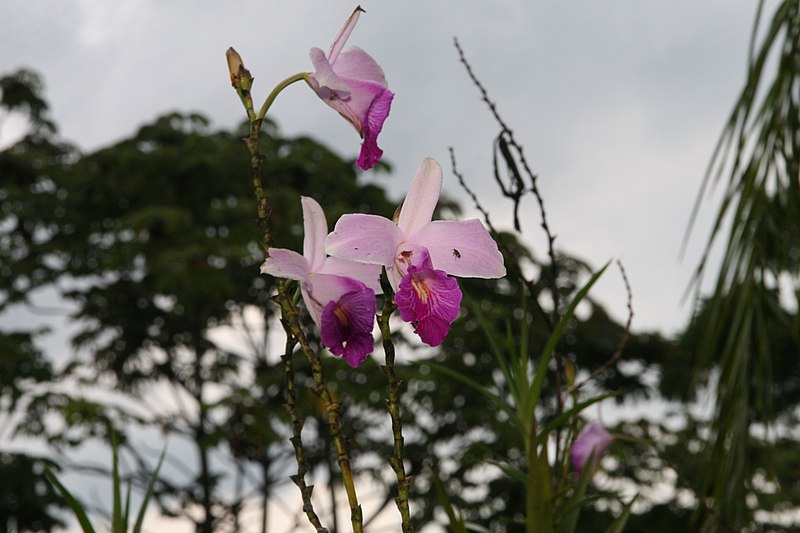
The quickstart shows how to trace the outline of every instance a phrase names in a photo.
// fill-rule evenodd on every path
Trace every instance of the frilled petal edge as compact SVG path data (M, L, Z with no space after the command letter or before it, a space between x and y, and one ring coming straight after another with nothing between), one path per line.
M387 89L383 89L374 98L367 112L365 120L362 125L363 129L363 141L357 163L362 170L368 170L373 167L379 161L383 154L383 150L378 147L377 139L382 129L384 123L390 112L391 104L394 97L393 93Z

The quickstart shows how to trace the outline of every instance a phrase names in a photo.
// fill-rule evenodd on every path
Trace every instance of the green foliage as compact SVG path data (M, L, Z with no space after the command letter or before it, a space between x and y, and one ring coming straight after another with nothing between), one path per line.
M32 125L36 131L55 132L55 124L47 118L48 105L42 96L43 84L40 78L35 72L25 69L21 69L14 73L0 77L0 107L12 112L21 112L28 115Z
M119 472L118 462L119 458L116 438L112 436L112 476L113 510L111 518L111 533L129 533L129 508L131 492L130 483L123 507L122 490L122 482ZM95 530L82 504L59 480L55 474L46 466L45 473L49 482L64 498L77 519L84 533L94 533ZM162 453L158 463L147 484L136 520L131 529L131 533L140 533L142 528L145 513L155 485L164 458L165 452Z
M263 340L261 327L272 328L274 310L269 301L273 280L256 274L261 255L242 129L216 132L201 115L172 113L156 119L118 144L84 154L41 128L0 154L0 307L27 304L37 288L57 287L74 308L75 356L58 377L34 348L34 331L0 336L0 362L14 374L0 379L0 396L27 413L16 432L42 438L63 451L88 439L111 440L110 427L156 427L196 444L192 475L181 478L168 470L153 487L153 496L165 513L181 516L187 508L204 508L205 516L195 516L197 531L234 530L246 498L270 498L277 484L291 473L280 361ZM440 349L424 350L396 330L397 376L406 383L402 408L409 474L415 476L411 507L417 528L435 521L443 509L454 530L524 531L527 473L565 509L574 509L585 496L599 507L582 507L574 531L613 531L627 517L626 531L691 530L691 510L684 501L653 502L643 492L636 507L599 482L580 488L580 478L563 487L549 487L548 471L567 468L567 444L578 428L566 420L600 398L613 397L621 403L663 396L685 403L695 397L687 369L705 326L701 317L680 346L653 333L632 335L621 363L612 364L562 412L555 394L556 364L546 362L553 325L537 305L558 300L561 314L592 275L592 267L579 259L558 253L555 266L539 259L511 234L504 234L502 246L539 276L523 289L518 280L466 280L461 284L469 303ZM363 183L349 162L310 138L284 138L274 124L265 124L269 137L263 141L265 187L270 197L274 245L299 251L303 245L299 195L313 196L323 204L330 223L347 211L391 215L396 207L377 185ZM686 415L681 425L642 421L621 423L614 431L638 441L616 441L603 468L608 479L644 490L676 475L675 488L697 499L704 494L701 475L708 463L701 451L710 425ZM385 480L385 458L391 455L383 403L385 385L372 359L354 370L322 352L324 372L341 405L342 428L352 452L355 468L382 485L383 506L391 505L394 487ZM762 299L763 326L768 333L773 367L748 374L746 400L759 396L759 378L770 375L778 382L764 402L788 420L796 400L794 315L777 313L775 292ZM626 330L587 295L580 311L563 322L557 352L581 373L599 368L614 353ZM745 470L748 479L778 479L785 492L772 493L747 484L760 509L783 510L798 498L791 479L800 462L792 438L780 438L773 448L751 435ZM336 457L307 363L295 365L300 415L305 416L306 456L313 471L335 473ZM536 458L528 459L532 405L538 404L536 429L540 435L559 433L560 448L553 458L542 445ZM101 387L118 395L110 404L52 387L36 389L28 385L53 379L85 389ZM183 398L185 406L173 410L149 403L156 385ZM767 227L785 227L794 207L782 199L764 209L776 215ZM245 340L243 349L217 344L214 332L224 327L240 332ZM129 441L133 432L120 431L121 447L146 469L146 455ZM791 248L774 241L769 252L789 262ZM255 312L262 318L252 329L244 327L246 314ZM741 415L760 422L772 419L752 409ZM225 488L245 478L251 483L240 493ZM120 517L128 514L120 493L115 505ZM309 327L311 345L321 348L313 329ZM575 514L561 520L570 530ZM220 469L221 455L231 462ZM769 456L774 467L761 467ZM497 149L509 151L506 139Z
M55 379L80 386L76 389L37 388L22 405L26 412L15 432L41 438L63 450L92 438L110 441L109 428L154 425L196 444L199 473L189 479L164 478L155 497L167 512L176 515L195 503L206 510L197 527L208 532L222 522L233 523L248 493L226 494L218 487L233 474L217 470L209 458L230 451L229 461L241 464L233 472L243 472L245 463L256 463L262 478L256 490L267 496L278 479L286 478L286 448L279 358L252 328L269 326L273 310L267 303L273 280L257 274L261 255L256 241L255 204L247 173L244 131L211 131L203 116L172 113L142 127L132 138L84 155L47 132L35 131L0 155L0 298L0 309L27 304L36 289L53 287L72 305L75 356ZM361 209L389 215L395 210L380 187L359 182L353 165L310 138L286 139L269 123L270 136L261 146L269 163L264 168L276 231L275 246L302 248L300 193L320 199L331 217ZM22 384L28 364L37 379L49 379L35 359L15 360L15 351L26 358L31 346L21 336L9 337L8 364L15 373L8 385ZM216 344L213 334L223 327L243 337L245 346L233 349ZM151 401L154 389L181 397L177 407L170 408ZM109 403L82 396L80 390L106 390L123 397ZM125 442L128 452L145 464L141 451Z
M63 504L58 495L46 479L45 465L54 466L49 460L18 453L0 453L0 531L45 531L49 532L58 527L64 527L64 523L54 511Z
M697 320L703 332L696 346L698 355L697 378L708 377L712 369L720 372L716 385L716 405L707 454L711 467L706 470L700 492L708 495L702 518L704 531L739 530L753 526L755 518L746 498L752 489L751 434L754 423L774 424L777 414L773 391L783 389L772 384L796 368L795 362L783 367L775 337L796 345L797 317L787 316L781 307L782 280L792 280L796 297L800 248L800 97L796 89L800 79L800 1L786 0L777 3L773 16L761 33L761 17L765 2L760 2L753 31L746 82L726 125L710 165L700 197L711 182L729 176L709 239L707 251L697 270L698 281L707 270L707 257L713 243L722 238L726 222L730 223L714 293ZM788 388L797 389L789 380Z

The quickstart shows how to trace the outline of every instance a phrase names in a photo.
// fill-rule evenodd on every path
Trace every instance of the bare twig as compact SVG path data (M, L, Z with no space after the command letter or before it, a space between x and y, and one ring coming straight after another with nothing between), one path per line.
M534 283L526 278L519 264L519 259L511 248L507 246L500 237L500 235L491 222L489 214L481 204L475 193L468 185L462 173L458 170L456 160L454 148L449 147L451 167L453 173L466 193L470 196L476 208L483 216L486 224L502 252L504 256L510 259L509 265L517 279L527 287L532 300L551 334L554 329L551 316L545 312L537 298Z
M491 100L486 89L474 73L457 39L454 37L454 44L458 52L460 61L464 66L470 78L481 94L482 99L487 105L501 128L501 132L498 136L496 143L501 151L507 164L515 177L517 192L509 196L515 201L515 213L524 189L520 190L521 179L509 147L514 149L525 172L531 183L529 190L534 194L541 213L541 226L546 236L548 243L548 253L550 257L552 276L551 287L554 304L553 315L553 323L557 322L556 318L559 312L560 298L556 283L557 277L557 265L554 247L555 238L549 227L543 198L538 187L538 176L533 173L524 154L523 148L515 139L513 132L502 118L497 110L496 104ZM515 225L518 232L520 230L515 214ZM498 176L497 169L495 164L495 175ZM501 188L505 194L506 190L501 184Z
M565 396L569 396L584 386L589 382L596 379L620 359L631 336L631 327L634 314L632 302L632 290L625 270L621 262L618 259L617 264L621 273L627 294L627 302L628 316L623 336L612 356L592 373L589 377L582 381L574 384L565 392Z
M501 129L495 143L494 174L503 194L514 202L515 229L521 230L517 214L520 201L525 191L524 185L512 151L514 152L530 181L530 191L535 197L540 210L541 220L540 225L547 239L550 262L551 279L549 284L553 305L549 323L551 334L554 330L554 325L559 322L561 305L558 284L558 267L554 245L555 237L550 230L543 198L538 187L538 176L533 173L524 154L523 148L516 140L512 131L500 115L495 104L489 96L488 92L473 71L457 39L454 37L454 44L458 52L460 61L464 66L470 78L479 91L482 99L487 105ZM564 369L563 350L557 350L554 357L556 363L555 382L557 413L563 413L564 406L562 393ZM497 151L500 152L512 177L510 186L507 190L500 178L497 163ZM556 431L556 445L555 456L557 462L560 455L560 427Z

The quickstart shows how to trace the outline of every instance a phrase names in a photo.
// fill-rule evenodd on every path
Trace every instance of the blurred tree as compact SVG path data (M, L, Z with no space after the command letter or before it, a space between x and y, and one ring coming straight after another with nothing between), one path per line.
M198 115L169 114L142 128L134 137L87 155L57 141L49 129L37 129L0 155L2 218L0 223L3 305L26 304L34 290L51 284L73 307L75 357L58 378L79 386L79 390L39 389L27 406L29 416L19 422L17 433L43 437L59 448L76 445L91 437L108 438L108 427L132 422L156 426L195 448L197 468L188 464L189 477L163 476L158 496L166 512L191 516L200 531L236 529L237 514L252 488L223 495L219 485L227 475L212 463L227 449L237 461L255 461L262 467L260 490L266 499L271 484L287 477L285 430L281 431L282 398L280 360L266 341L272 310L266 304L273 280L257 274L261 257L256 242L254 198L247 177L243 132L211 132L205 119ZM302 243L299 193L316 197L334 214L356 210L393 212L380 187L359 184L352 164L309 138L283 139L273 125L263 148L269 159L265 171L273 206L272 221L280 230L275 244L298 249ZM128 450L145 470L153 467L146 453L130 443ZM79 391L106 390L106 395L87 400ZM47 425L51 413L60 413L63 422ZM244 341L231 349L231 331ZM25 375L15 369L14 380Z
M698 356L695 377L715 390L716 403L705 453L708 465L701 480L701 518L704 531L739 531L755 527L757 510L764 499L753 505L753 493L766 483L780 482L785 465L754 460L768 458L757 451L772 440L779 444L797 423L796 410L800 368L797 361L800 264L800 67L800 0L782 0L775 5L772 17L765 25L761 21L766 2L759 2L751 40L746 81L718 143L696 205L704 195L710 183L728 177L705 254L697 270L697 286L709 267L707 260L712 245L728 231L712 298L703 306L689 335ZM796 474L790 486L779 483L777 493L786 498L797 481Z
M60 505L55 489L48 483L44 474L44 463L50 463L50 467L54 468L53 464L41 458L17 453L0 453L0 530L6 532L25 531L50 532L57 528L62 528L66 525L54 512L53 506Z
M52 286L71 304L76 331L71 362L57 377L34 349L30 331L0 337L9 374L0 377L0 408L25 397L27 417L15 423L17 434L43 437L60 451L95 437L107 439L109 427L116 426L144 480L156 457L137 442L135 432L151 426L176 437L179 451L192 447L194 459L172 450L156 492L165 513L191 517L199 531L237 531L243 506L258 497L266 508L274 486L294 472L284 413L280 351L268 339L277 321L269 301L273 280L257 274L260 257L253 196L247 174L246 130L213 131L201 115L173 113L159 118L115 145L85 154L57 138L34 74L26 73L0 83L6 108L30 112L31 133L0 155L0 309L29 304L36 289ZM514 346L520 346L520 328L527 328L531 358L539 355L553 327L547 302L568 302L591 270L587 264L558 250L544 259L533 254L510 233L501 237L510 259L539 276L524 289L513 273L505 280L469 280L462 284L469 301L442 348L421 350L397 327L399 373L409 386L402 399L407 455L415 480L412 507L417 527L437 520L436 472L451 500L467 519L492 531L521 531L524 506L520 481L506 475L499 465L520 469L523 452L502 413L466 389L462 382L411 360L432 360L497 391L504 386L480 320L509 335ZM613 487L628 486L647 492L629 525L632 531L690 529L692 511L723 484L703 485L704 464L728 468L700 454L711 426L683 409L696 395L700 383L688 387L691 353L718 312L711 303L679 345L653 333L632 335L623 358L606 367L578 398L583 399L609 391L620 391L619 404L662 398L675 400L677 415L662 423L645 419L620 424L615 431L641 440L616 443L597 484L597 507L581 519L580 531L598 531L620 507ZM345 212L367 212L391 216L395 207L380 187L361 182L352 164L310 138L286 139L272 123L263 142L265 185L271 198L274 245L299 250L303 241L299 194L316 197L327 211L329 224ZM394 487L384 461L391 453L383 377L373 358L354 371L338 359L325 356L325 371L343 404L343 428L353 448L356 467L385 488L376 495L380 509L392 503ZM627 332L596 302L589 302L570 325L561 345L559 364L576 366L579 380L608 361ZM793 314L781 312L774 292L764 292L763 308L781 318L768 327L770 348L781 355L770 368L775 385L769 401L788 423L797 395ZM336 478L335 458L310 387L304 387L299 410L307 419L304 436L313 473ZM771 199L764 228L785 228L784 240L765 246L785 265L791 260L792 208L790 189ZM793 500L756 481L771 474L756 462L741 473L761 510L780 510ZM799 463L789 435L780 438L771 457L785 487ZM541 416L550 421L560 409L554 383L563 370L553 367ZM751 367L749 388L729 388L728 402L746 401L762 393ZM776 419L729 403L751 425ZM54 378L74 387L38 389L21 386ZM767 454L764 440L751 435L747 445L756 458ZM787 169L797 177L796 135L781 145L795 155ZM300 362L296 369L299 386L311 383L308 369ZM457 205L444 203L441 215L457 214ZM517 206L525 185L509 196ZM510 150L502 133L497 146ZM713 363L699 366L710 374Z
M0 451L0 531L49 531L64 523L52 512L63 505L61 499L46 481L43 471L44 459L25 453ZM0 324L0 442L8 438L8 434L20 420L32 392L51 380L53 375L51 365L35 344L35 339L43 331L19 326L12 330L7 324ZM0 116L21 113L29 120L33 134L47 134L54 131L54 126L47 117L46 105L41 97L42 83L36 74L26 69L0 77ZM12 249L11 235L16 227L23 234L34 230L24 225L5 201L19 185L14 174L0 171L0 251L0 279L5 279L10 273L10 263L20 256L5 257L5 252ZM0 283L0 315L7 311L22 293L31 287L29 280L23 277L10 286Z
M260 256L255 241L254 209L241 138L246 132L210 131L203 116L169 114L143 127L131 138L87 155L55 139L50 130L36 130L0 155L0 172L11 178L2 184L3 234L3 288L10 302L26 302L34 288L54 284L75 309L75 356L60 379L116 393L115 399L99 400L55 390L42 391L33 398L18 432L45 437L58 448L75 445L90 437L108 438L108 426L153 425L195 447L198 465L187 478L163 473L157 496L167 514L193 516L199 531L237 529L238 513L250 492L221 489L225 474L213 465L226 449L237 460L257 463L262 471L258 490L267 500L271 485L288 475L278 359L266 339L273 312L267 301L273 280L256 274ZM430 469L439 472L456 501L478 522L511 529L523 502L514 498L515 481L475 476L498 458L511 461L520 452L495 412L466 395L460 382L407 365L401 371L411 385L404 399L411 472L417 476L415 514L420 525L433 520L436 502ZM378 186L359 183L352 165L309 138L283 139L273 124L264 143L266 183L271 199L276 246L301 249L300 193L318 198L332 221L344 212L363 211L391 216L395 207ZM325 358L326 369L345 402L343 421L360 467L384 484L383 459L390 454L383 401L384 384L373 362L352 371L335 358ZM491 348L468 308L441 350L428 350L429 356L490 386L495 380ZM585 319L576 320L565 341L582 368L594 368L610 357L624 332L596 303ZM507 318L524 316L518 289L508 281L472 281L464 287L495 325L505 329ZM335 463L324 429L316 432L314 396L305 396L303 408L318 439L308 444L312 465ZM570 296L588 270L585 264L561 255L556 271L561 302ZM621 372L612 366L597 387L623 388L634 397L649 391L636 372ZM534 257L510 235L504 237L517 257L541 268L536 297L547 301L551 268ZM669 351L662 339L642 336L631 343L631 354ZM549 334L547 320L530 319L532 353L538 353ZM244 348L218 342L222 330L236 330L245 338ZM146 453L129 443L129 451L144 471L153 467ZM410 360L417 349L398 334L400 362ZM43 421L52 413L60 413L67 426L48 427ZM457 206L446 201L439 207L446 213L457 212ZM309 381L307 369L299 365L298 382ZM474 497L488 488L496 496L490 499ZM383 498L383 507L392 500L390 482Z

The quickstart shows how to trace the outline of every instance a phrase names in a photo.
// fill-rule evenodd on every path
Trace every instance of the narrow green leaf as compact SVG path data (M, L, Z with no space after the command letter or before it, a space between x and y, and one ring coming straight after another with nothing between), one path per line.
M498 460L492 459L488 459L487 463L491 464L499 468L504 472L506 476L520 482L524 486L527 481L527 478L525 473L507 463Z
M124 512L123 517L123 523L125 527L125 531L127 532L128 524L128 519L130 515L130 505L132 488L132 484L130 480L127 483L127 490L125 500Z
M473 531L479 533L491 533L490 530L483 526L471 522L467 522L466 521L465 526L468 531Z
M132 533L140 533L142 526L146 510L149 500L152 495L156 481L166 453L166 446L162 451L157 465L149 481L146 492L142 501Z
M417 365L426 365L439 372L447 375L470 387L492 401L495 405L501 409L514 421L519 422L516 412L503 400L481 384L459 372L448 367L432 361L419 361L411 363Z
M552 501L551 474L546 445L541 447L541 454L535 444L536 423L531 423L531 429L530 444L527 455L528 465L528 476L526 486L526 533L552 533L553 529L552 516L553 518Z
M564 503L560 510L562 515L558 521L557 533L574 533L581 510L586 502L585 493L595 469L591 467L594 457L594 451L591 452L586 462L586 467L582 469L581 473L572 495Z
M566 327L574 314L576 307L586 296L591 288L605 271L611 262L607 262L602 268L592 275L588 282L581 288L570 303L566 311L559 321L541 355L537 364L535 376L524 402L524 416L533 416L533 410L539 399L541 390L550 360L561 337Z
M579 403L556 417L547 424L537 438L537 442L541 444L546 440L548 434L565 423L569 420L588 407L596 403L612 397L618 396L621 391L612 391Z
M453 533L466 533L466 526L463 517L457 515L453 507L441 481L436 473L432 471L432 476L440 504L444 510L448 517L450 528Z
M112 533L126 533L127 526L123 521L122 511L121 486L119 473L118 452L116 434L112 429L111 434L112 456L112 482L113 500Z
M50 482L62 495L78 520L84 533L96 533L90 522L81 504L60 482L47 465L45 467L45 474Z
M513 382L513 376L509 368L507 359L502 348L495 331L488 322L478 303L466 294L464 294L464 299L469 308L476 318L490 345L492 352L496 359L506 380L509 385Z
M622 533L623 530L632 511L633 505L638 497L638 494L631 499L631 500L626 506L620 516L606 529L605 533Z

